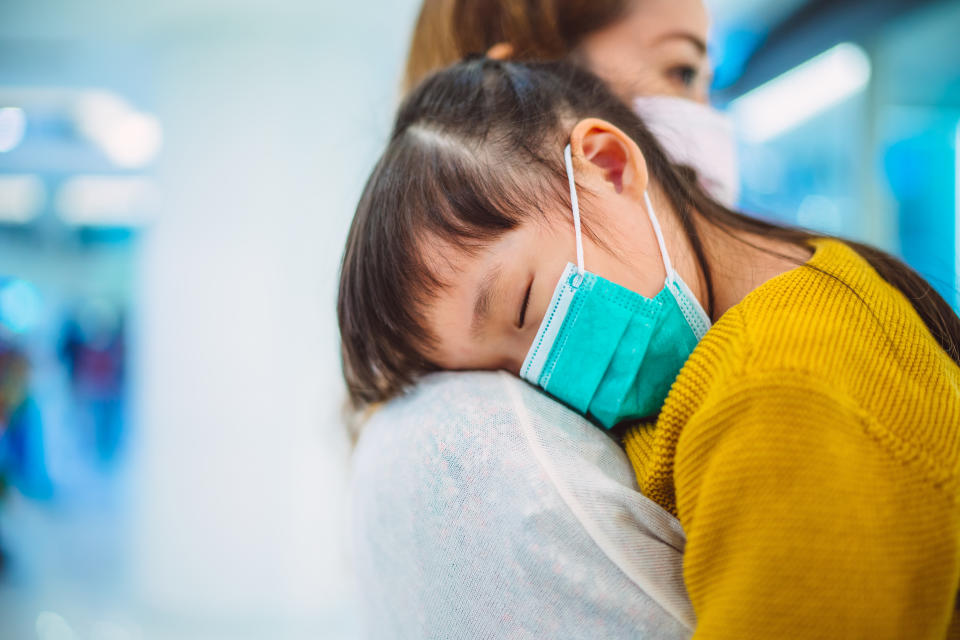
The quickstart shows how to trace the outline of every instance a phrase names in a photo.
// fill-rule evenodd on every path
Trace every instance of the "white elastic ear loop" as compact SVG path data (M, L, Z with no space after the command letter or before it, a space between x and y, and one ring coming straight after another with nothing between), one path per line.
M582 238L580 214L572 163L571 148L569 143L564 150L564 156L569 185L575 232L578 275L583 276L585 272L584 267Z
M654 211L653 206L647 191L644 191L644 198L648 214L658 242L666 272L666 281L670 281L672 277L673 271L672 265L665 243L660 225Z

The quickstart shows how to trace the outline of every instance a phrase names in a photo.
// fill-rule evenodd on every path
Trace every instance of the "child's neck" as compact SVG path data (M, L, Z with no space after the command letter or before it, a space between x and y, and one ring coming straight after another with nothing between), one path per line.
M727 231L708 224L702 224L700 230L713 281L714 301L713 320L716 320L755 289L770 279L800 266L810 258L813 249L798 246L790 242L766 237L739 230ZM702 302L706 303L706 286L702 276L696 278L700 291L696 291Z

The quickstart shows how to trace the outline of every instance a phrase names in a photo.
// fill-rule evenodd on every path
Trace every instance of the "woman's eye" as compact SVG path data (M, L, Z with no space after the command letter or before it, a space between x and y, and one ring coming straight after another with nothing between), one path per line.
M695 67L687 65L683 65L672 68L667 73L675 80L687 87L691 87L697 79L698 71Z
M530 294L532 287L532 280L531 280L526 290L520 310L517 323L518 328L523 328L525 320L525 317L529 302Z

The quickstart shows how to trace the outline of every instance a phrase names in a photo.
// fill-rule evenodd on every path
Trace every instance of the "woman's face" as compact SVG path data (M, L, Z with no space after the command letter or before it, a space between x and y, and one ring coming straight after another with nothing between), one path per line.
M706 103L712 74L706 52L709 18L702 0L634 0L633 5L622 19L611 25L590 34L580 45L577 52L592 71L608 82L617 93L627 99L642 95L669 95Z

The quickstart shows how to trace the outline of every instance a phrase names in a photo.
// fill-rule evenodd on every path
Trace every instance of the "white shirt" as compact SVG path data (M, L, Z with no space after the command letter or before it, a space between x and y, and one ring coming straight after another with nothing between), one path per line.
M689 638L695 618L682 582L682 555L685 539L678 521L638 491L632 470L621 448L598 427L507 373L434 373L406 396L388 403L365 424L354 458L353 498L355 558L368 637L379 640L438 638L584 639L589 638Z

